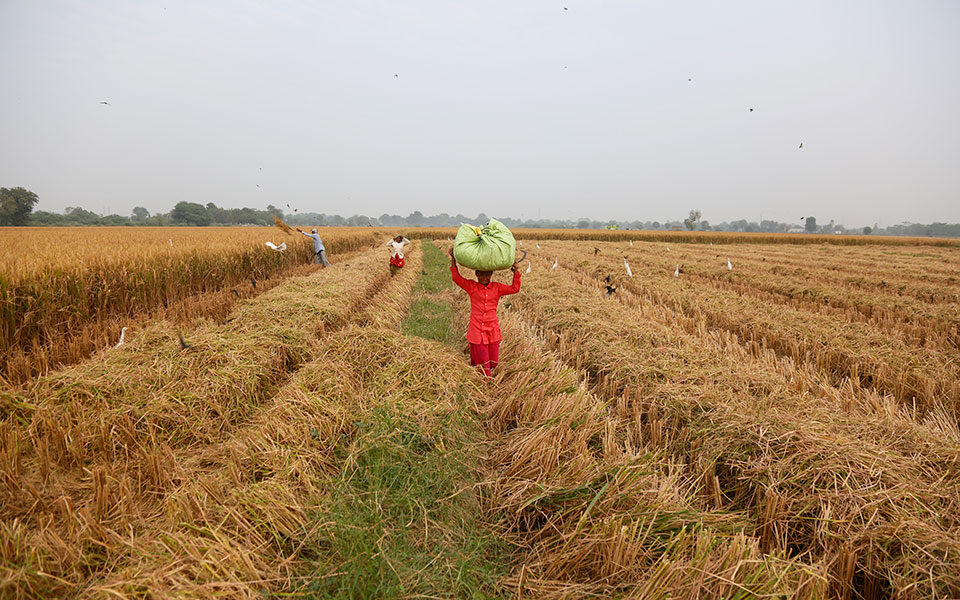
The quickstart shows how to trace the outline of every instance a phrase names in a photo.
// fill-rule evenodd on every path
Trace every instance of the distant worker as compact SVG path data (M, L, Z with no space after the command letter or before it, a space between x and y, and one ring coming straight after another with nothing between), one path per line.
M486 376L490 377L499 360L499 346L502 338L497 315L497 308L500 297L519 292L521 285L521 275L515 261L510 269L514 273L512 285L508 286L497 282L491 282L492 271L474 271L478 280L468 280L461 276L451 247L449 253L451 260L451 275L454 282L468 293L471 303L471 313L466 338L470 345L471 365L481 366Z
M385 244L390 248L391 256L389 264L390 268L391 276L395 276L404 266L405 262L403 252L406 246L412 242L400 234Z
M308 234L297 227L297 231L313 240L313 262L317 264L323 264L324 267L330 266L326 256L325 247L319 234L317 229L312 229L312 233Z

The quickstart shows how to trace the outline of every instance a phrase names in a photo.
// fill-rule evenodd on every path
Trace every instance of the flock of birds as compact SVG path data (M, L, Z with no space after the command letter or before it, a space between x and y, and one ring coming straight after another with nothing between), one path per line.
M617 287L611 285L613 281L612 275L607 275L604 280L605 281L606 295L609 296L617 292ZM629 278L633 277L632 270L626 256L623 260L626 273ZM684 272L683 265L677 264L673 273L673 278L679 278L680 274ZM555 257L554 263L551 267L551 271L555 271L559 265L558 257ZM732 261L728 258L726 265L729 272L733 270ZM600 254L600 249L594 246L594 256ZM529 264L526 271L529 275L531 271L531 267ZM622 254L623 252L620 248L615 249ZM665 246L668 253L670 250L669 246ZM629 241L630 246L633 247L633 242ZM536 248L540 249L539 243ZM714 244L710 243L711 247Z
M608 275L604 279L605 283L606 295L610 296L617 292L617 287L613 285L613 275ZM264 244L274 252L283 253L288 248L285 242L278 244L268 241ZM124 345L127 327L122 327L119 340L113 348L117 349ZM624 268L628 277L633 278L633 273L627 258L623 257ZM186 349L192 346L184 340L183 335L178 332L178 339L182 349ZM683 265L677 264L673 274L674 278L678 278L683 271ZM559 260L556 256L554 261L550 271L555 271L559 265ZM532 271L532 263L528 262L525 273L529 275ZM732 262L728 257L726 266L729 271L733 270ZM252 277L250 281L254 290L257 290L257 281ZM239 299L240 295L236 288L229 290ZM601 251L598 247L594 247L594 256L599 255ZM526 256L526 251L522 251L523 255L522 261ZM633 242L629 240L629 245L633 248ZM668 244L665 251L671 251ZM623 250L616 248L618 252L622 254ZM535 248L541 249L538 242ZM173 246L172 238L169 244ZM518 242L521 246L523 242Z

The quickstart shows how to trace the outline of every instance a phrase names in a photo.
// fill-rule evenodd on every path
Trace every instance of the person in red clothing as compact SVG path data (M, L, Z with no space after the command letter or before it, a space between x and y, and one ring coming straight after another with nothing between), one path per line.
M452 248L448 251L451 259L451 275L454 282L468 293L471 303L471 313L466 337L470 345L471 364L481 366L486 376L492 376L492 371L497 365L499 357L499 345L502 338L497 316L497 308L500 297L517 293L521 286L521 276L516 262L510 267L514 274L512 285L508 286L497 282L491 282L492 271L475 271L477 281L466 279L460 275Z

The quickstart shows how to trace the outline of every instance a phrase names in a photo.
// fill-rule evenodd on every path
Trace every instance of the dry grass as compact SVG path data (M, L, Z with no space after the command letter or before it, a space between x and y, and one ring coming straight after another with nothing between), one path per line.
M811 364L813 368L830 376L837 385L849 377L858 385L892 395L921 414L945 410L960 416L960 365L956 360L957 322L960 313L924 325L896 326L891 319L875 323L862 319L854 319L824 303L789 303L772 301L768 295L758 294L749 284L735 285L740 270L750 271L749 265L738 265L733 272L727 270L726 258L698 259L682 248L621 247L622 254L605 245L600 254L594 254L595 243L575 245L551 242L534 254L551 262L558 256L563 271L573 271L584 281L598 282L611 273L624 289L700 321L708 328L734 333L746 343L758 344L797 361ZM631 262L633 277L627 277L623 262L625 256ZM683 272L678 279L673 276L677 264L682 264Z
M943 238L841 235L814 235L802 234L669 231L596 230L564 229L513 228L512 232L518 240L549 240L572 241L585 240L608 241L635 241L702 244L714 243L719 244L801 245L826 244L837 246L905 246L960 247L960 240ZM411 239L437 239L444 240L455 236L457 229L444 227L425 227L421 228L403 229L404 235Z
M0 355L0 379L18 384L58 366L75 363L99 349L116 343L121 327L138 324L150 317L174 318L183 314L216 314L233 300L257 292L250 279L263 281L307 267L311 245L302 235L291 237L275 228L0 228ZM380 241L377 233L367 228L324 230L325 245L332 256ZM290 250L280 255L264 247L264 240L286 241Z
M3 500L1 518L16 542L6 548L14 554L5 563L3 580L17 589L71 589L86 585L91 571L111 570L129 549L128 539L165 513L164 498L177 486L193 484L180 467L201 449L224 442L263 408L297 369L325 351L317 337L344 326L385 283L389 275L380 252L369 251L351 261L352 268L337 265L305 278L294 278L255 299L239 304L226 325L208 324L182 333L190 347L182 349L175 330L163 323L148 327L118 350L107 350L84 363L41 378L26 392L2 394Z
M826 565L834 594L858 593L871 597L906 589L905 598L956 593L960 586L960 523L955 518L960 502L957 462L960 436L947 415L937 411L923 422L876 393L850 386L836 388L818 378L816 371L783 359L758 344L742 345L736 337L709 329L702 317L688 316L628 293L606 299L597 283L579 279L567 270L549 271L550 261L537 261L533 285L514 304L537 326L559 356L586 374L594 389L618 409L609 416L617 439L632 440L631 444L665 449L691 480L699 482L704 505L748 515L752 525L746 531L760 539L764 549L804 555Z
M731 246L735 270L724 274L710 245L654 244L541 240L520 294L501 300L502 352L498 375L489 382L468 366L460 341L434 342L399 333L415 298L443 304L456 340L464 331L469 301L460 291L434 286L446 269L435 248L415 242L403 271L391 279L384 248L359 252L325 270L276 282L271 290L233 304L223 319L197 321L186 328L160 321L128 333L127 343L0 396L0 597L453 597L806 598L957 597L960 591L960 430L948 393L957 351L945 337L912 338L925 327L951 323L953 248L889 255L883 246L850 247L828 261L818 246ZM882 366L900 378L912 368L935 383L917 406L882 381L867 382L848 363L824 362L830 351ZM944 288L912 322L903 315L924 292L906 273L926 273ZM820 278L829 302L790 298L787 291L807 278ZM887 277L892 284L876 299L863 292ZM503 557L497 548L511 548L508 571L495 586ZM627 278L615 245L628 253L635 277ZM670 261L685 257L685 275L674 281ZM614 272L618 292L606 296L601 279ZM775 267L793 274L778 282ZM844 261L859 269L844 276Z

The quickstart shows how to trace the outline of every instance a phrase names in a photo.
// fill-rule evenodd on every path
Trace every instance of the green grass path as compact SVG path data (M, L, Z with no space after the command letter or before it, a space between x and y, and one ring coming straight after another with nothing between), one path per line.
M473 387L464 371L451 379L451 385L457 386L457 408L428 429L411 413L414 402L430 403L430 398L411 398L404 403L405 382L399 380L394 388L383 391L383 398L356 423L357 437L341 451L342 470L329 487L331 495L314 518L324 526L316 550L317 571L310 584L289 594L300 598L500 598L510 596L498 583L507 570L508 548L480 521L480 508L474 491L479 480L479 446L483 433L469 396ZM451 288L447 259L434 244L424 241L424 273L415 287L410 313L402 327L404 334L441 342L448 347L433 343L436 352L447 353L457 336L451 331L453 311L448 303L433 296ZM408 344L431 344L411 339Z

